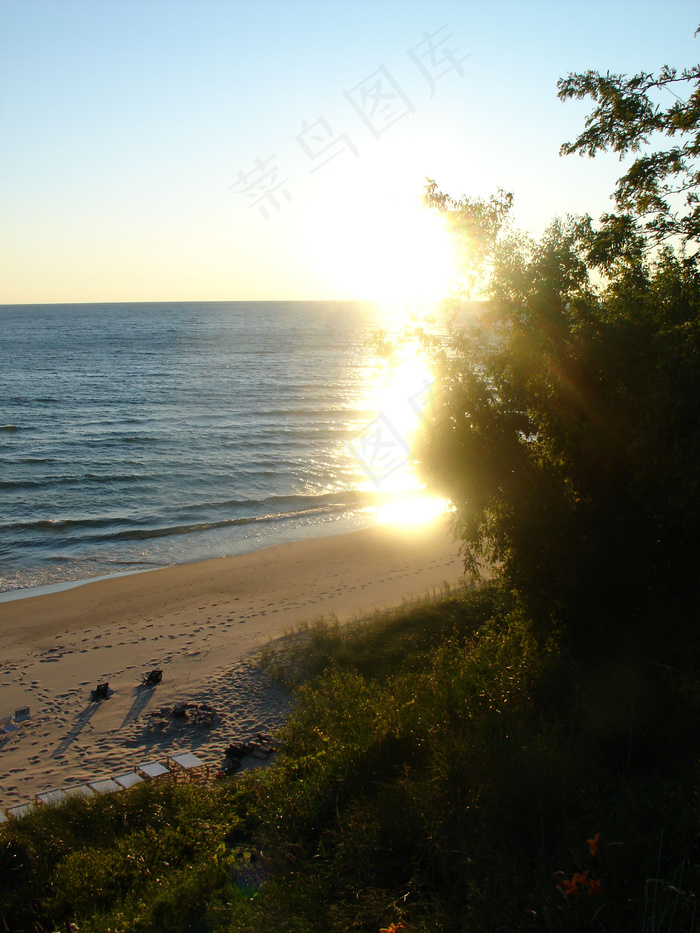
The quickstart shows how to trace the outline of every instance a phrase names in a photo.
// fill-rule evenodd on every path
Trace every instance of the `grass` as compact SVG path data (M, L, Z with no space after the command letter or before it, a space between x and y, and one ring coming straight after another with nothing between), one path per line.
M552 639L536 636L516 601L495 584L446 594L342 628L331 620L307 626L266 655L268 669L296 689L295 713L282 733L283 747L274 765L207 788L143 786L124 794L40 810L0 831L0 929L54 931L75 922L82 933L149 933L153 931L358 931L585 930L682 931L694 929L700 881L700 672L665 666L661 649L651 658L632 655L582 666Z

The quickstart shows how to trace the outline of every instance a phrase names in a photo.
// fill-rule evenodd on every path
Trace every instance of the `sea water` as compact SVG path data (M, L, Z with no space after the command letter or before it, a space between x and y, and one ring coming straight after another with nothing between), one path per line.
M378 362L368 342L377 328L387 326L386 310L371 304L346 302L195 302L188 303L0 306L0 593L240 553L302 537L358 528L373 521L373 506L388 494L352 441L382 414L370 406Z

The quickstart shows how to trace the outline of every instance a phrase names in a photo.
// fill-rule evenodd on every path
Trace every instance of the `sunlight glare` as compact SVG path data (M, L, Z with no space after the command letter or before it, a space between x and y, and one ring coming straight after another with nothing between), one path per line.
M411 343L399 349L395 358L381 368L374 385L372 394L366 401L366 407L381 414L383 422L404 447L408 450L430 396L432 379L427 361L415 344ZM407 461L398 468L381 478L381 491L414 490L422 488Z
M414 435L431 400L432 378L426 357L414 340L398 348L394 357L380 368L370 396L366 399L366 408L377 412L377 418L367 426L367 443L365 447L355 446L355 454L368 478L358 484L361 490L378 492L384 500L366 508L380 524L405 525L416 525L428 522L447 510L446 502L427 493L415 473L409 453ZM364 456L358 456L358 449L364 450Z
M313 264L318 267L324 279L333 283L335 291L374 301L415 303L440 301L449 294L453 280L453 255L450 235L441 217L425 208L419 199L378 203L369 217L360 204L353 203L347 192L345 198L335 205L335 224L318 224L309 234Z
M381 504L371 510L379 523L405 527L410 527L427 524L441 515L447 514L451 509L447 500L423 494Z

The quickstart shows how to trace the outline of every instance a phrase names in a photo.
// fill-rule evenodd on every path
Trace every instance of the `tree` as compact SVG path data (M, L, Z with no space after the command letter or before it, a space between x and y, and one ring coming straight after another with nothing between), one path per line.
M622 156L639 152L653 141L660 143L665 139L674 143L666 148L653 148L638 155L616 185L615 199L622 217L640 219L652 244L661 244L673 236L697 249L700 244L700 201L698 195L700 180L700 65L681 70L665 66L657 76L643 71L631 77L608 73L604 76L594 71L571 74L557 83L561 100L589 98L597 104L585 123L586 128L573 143L565 143L561 148L561 154L577 153L592 156L610 149ZM620 229L620 216L609 215L603 219L603 229ZM659 100L671 103L665 107Z
M698 272L669 251L655 266L641 264L621 272L601 290L594 285L578 221L554 222L538 244L508 239L494 246L488 310L454 335L437 357L439 386L429 426L415 453L426 478L453 502L467 567L473 571L484 557L502 567L506 580L517 589L539 618L600 636L613 624L620 636L639 635L642 618L661 610L670 593L696 596L700 556L700 282Z
M698 96L662 115L644 100L651 80L596 76L570 76L560 93L595 90L602 102L579 143L594 152L611 140L622 152L634 147L653 128L679 125L690 140L672 159L643 156L620 182L617 201L625 211L595 227L589 217L553 222L538 243L509 229L510 196L501 193L490 201L449 198L429 181L425 202L443 213L458 233L488 301L486 311L457 330L435 353L438 390L427 428L415 451L425 478L452 501L467 568L474 570L485 559L498 566L540 622L561 626L572 642L610 645L611 640L646 644L672 633L684 652L700 647L697 632L700 567L700 270L683 249L700 231L697 191ZM668 205L671 181L682 164L687 211L682 216ZM673 234L682 238L679 248L659 244ZM673 71L666 69L659 80L670 81Z

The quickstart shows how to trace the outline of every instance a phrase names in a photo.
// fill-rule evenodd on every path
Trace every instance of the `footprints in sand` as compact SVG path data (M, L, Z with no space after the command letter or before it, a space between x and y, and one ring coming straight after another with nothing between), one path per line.
M73 650L67 650L63 648L48 648L39 658L40 663L46 663L57 662L65 656L72 654Z
M206 757L218 758L223 748L239 735L277 730L284 723L291 704L290 695L275 686L261 667L249 660L206 676L206 689L171 693L139 690L136 675L142 666L119 668L109 675L117 685L120 676L129 682L129 688L117 687L116 702L92 703L88 700L92 680L82 679L54 694L40 687L39 681L26 679L37 697L40 690L45 699L12 747L4 750L0 763L1 803L7 806L32 798L37 790L71 781L88 780L153 756L184 741ZM175 701L206 703L218 712L218 720L213 728L195 730L192 735L183 736L174 729L158 735L146 729L149 712L155 704ZM193 639L182 653L191 665L208 653ZM155 652L142 667L167 664L161 653Z

